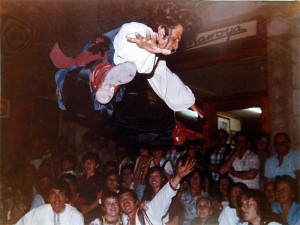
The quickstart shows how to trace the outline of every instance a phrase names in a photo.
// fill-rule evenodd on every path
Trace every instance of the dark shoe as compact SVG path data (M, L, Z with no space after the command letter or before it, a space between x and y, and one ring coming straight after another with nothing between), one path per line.
M107 62L104 62L97 65L94 69L92 73L92 77L91 82L92 88L96 93L95 97L98 102L102 104L108 103L114 96L117 91L119 86L123 84L129 83L135 76L136 72L136 65L131 62L127 62L114 66Z

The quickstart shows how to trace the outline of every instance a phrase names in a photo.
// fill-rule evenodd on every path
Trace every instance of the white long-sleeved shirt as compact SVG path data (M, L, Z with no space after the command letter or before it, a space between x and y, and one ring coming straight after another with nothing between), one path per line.
M35 208L31 210L20 219L16 224L17 225L57 225L55 224L64 225L84 225L84 220L82 214L75 208L71 206L66 204L65 208L62 212L58 214L53 211L51 206L50 204L46 204L39 207Z
M147 216L151 222L151 224L147 221L145 214L144 217L145 225L160 225L165 224L169 220L168 216L164 217L166 214L170 206L173 197L176 195L177 191L172 189L169 182L168 181L162 188L155 196L146 206L147 210L146 212ZM122 217L123 224L127 224L128 219L127 215L123 214ZM141 225L141 224L138 217L138 213L136 213L135 222L136 220L136 225Z
M138 47L137 44L127 41L127 36L135 38L135 33L138 33L143 36L146 36L146 31L150 31L150 34L153 35L153 30L149 27L143 24L135 22L131 22L123 25L114 40L114 46L115 52L113 60L116 65L126 62L134 62L136 65L138 73L151 73L157 61L159 61L157 66L151 79L147 79L149 83L157 95L174 111L180 111L188 108L192 106L195 102L195 97L190 88L185 85L176 74L171 72L167 66L165 60L159 60L155 53L151 53L144 49Z

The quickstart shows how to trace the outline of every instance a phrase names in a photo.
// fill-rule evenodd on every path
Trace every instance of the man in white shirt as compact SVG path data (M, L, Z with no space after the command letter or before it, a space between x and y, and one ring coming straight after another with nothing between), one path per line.
M191 90L180 80L178 76L170 71L166 64L166 61L160 58L159 55L168 55L176 51L179 45L185 27L183 18L187 13L182 14L183 10L177 10L165 16L160 15L160 20L153 18L157 23L156 32L144 24L135 22L127 23L120 28L115 29L103 35L110 40L110 47L108 50L108 61L103 60L102 54L102 61L90 68L91 74L88 73L88 69L83 68L79 73L81 77L77 79L82 81L85 85L90 82L86 90L91 89L91 96L93 100L95 110L102 110L104 104L110 103L111 99L115 96L120 85L130 82L134 77L136 73L152 75L148 81L155 93L174 111L179 111L190 108L198 114L202 118L204 113L195 104L195 97ZM66 95L63 90L64 77L68 71L56 72L57 94L60 108L66 110L63 99L68 99L62 95ZM56 45L56 50L52 50L51 57L54 64L58 67L62 58L60 52L60 58L55 59L56 51L58 51ZM96 49L92 46L100 43L93 43L89 49Z
M144 206L145 211L140 208L140 204L136 195L133 190L124 190L120 192L120 206L123 213L122 218L123 224L130 225L139 225L143 224L148 225L160 225L164 224L168 222L168 217L163 217L166 215L171 203L172 198L176 195L181 179L192 171L195 163L191 160L188 160L185 164L179 163L176 176L163 186L161 190L157 193L153 199Z
M67 183L62 181L52 183L50 190L48 198L49 203L33 209L23 216L15 225L84 225L84 220L82 214L75 208L65 203L71 196L70 188Z
M247 185L248 188L253 189L259 189L259 175L260 161L258 155L248 149L249 141L248 136L245 132L241 131L235 134L234 138L235 148L232 153L229 157L220 168L220 174L228 173L235 183L237 182L241 182Z

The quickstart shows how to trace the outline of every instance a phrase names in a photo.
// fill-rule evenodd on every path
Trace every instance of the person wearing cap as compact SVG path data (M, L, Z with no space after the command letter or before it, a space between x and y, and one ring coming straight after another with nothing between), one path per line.
M71 198L71 192L69 187L67 183L62 181L56 181L51 185L50 190L48 197L49 204L46 204L31 210L20 219L15 225L84 225L84 221L83 216L77 209L67 204L66 205L67 200Z

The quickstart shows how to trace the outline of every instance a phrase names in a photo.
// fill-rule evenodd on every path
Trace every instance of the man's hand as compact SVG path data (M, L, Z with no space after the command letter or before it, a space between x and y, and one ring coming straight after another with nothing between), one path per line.
M137 38L127 37L127 40L132 43L136 43L138 47L139 47L148 51L149 52L156 54L170 55L171 54L171 50L165 49L160 48L157 43L157 34L153 34L151 38L151 36L150 31L146 31L146 37L144 37L138 33L135 33L136 37Z
M181 161L180 161L177 168L177 174L174 178L170 180L171 187L174 189L178 188L178 186L182 178L189 174L189 173L193 171L195 163L195 161L190 158L189 157L183 166Z
M193 171L196 161L195 161L190 158L189 157L183 166L181 161L180 161L177 168L177 175L181 178L185 177L188 174Z

